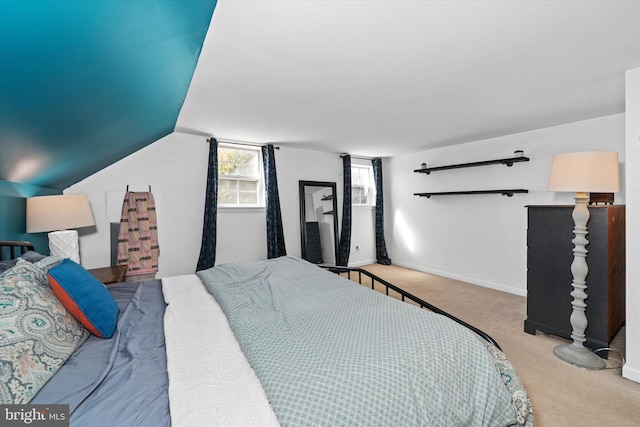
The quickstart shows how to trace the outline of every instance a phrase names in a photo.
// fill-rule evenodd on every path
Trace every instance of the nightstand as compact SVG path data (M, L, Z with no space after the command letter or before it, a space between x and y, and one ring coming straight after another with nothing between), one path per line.
M110 284L117 283L125 281L128 267L127 265L119 265L117 266L106 267L91 269L88 270L93 276L105 285Z
M570 339L572 328L570 321L572 307L571 303L573 247L571 239L574 225L572 218L573 206L530 206L528 208L527 255L527 318L524 322L524 331L533 335L538 331ZM588 323L585 333L586 341L585 345L593 349L609 347L610 343L625 321L625 222L625 205L593 205L588 207L590 213L587 256L588 274L586 281L588 298L586 312Z

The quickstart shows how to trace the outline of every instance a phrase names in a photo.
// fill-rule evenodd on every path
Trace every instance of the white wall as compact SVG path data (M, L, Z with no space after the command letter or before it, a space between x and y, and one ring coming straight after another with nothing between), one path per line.
M80 232L81 263L88 268L108 266L110 262L109 222L119 222L119 211L128 184L130 191L148 191L149 184L155 199L159 229L158 237L160 246L159 277L194 272L199 252L205 193L208 146L201 137L172 134L79 182L64 190L65 194L88 194L96 223L96 231Z
M338 154L282 147L276 153L278 181L287 253L296 256L301 256L298 184L299 180L336 182L337 186L338 220L338 229L341 230L342 218L342 199L343 189L342 160ZM362 265L375 262L375 247L374 224L371 208L352 208L352 222L351 251L349 261L350 266ZM360 252L356 252L356 246L360 247ZM353 165L359 160L352 160Z
M96 230L80 231L81 263L88 268L107 266L110 262L109 222L118 222L122 201L128 184L131 191L147 191L150 184L156 202L159 232L160 256L158 277L192 273L196 266L200 248L207 168L208 147L203 137L174 133L104 169L65 190L65 194L88 194L96 222ZM301 256L298 190L298 180L337 182L339 217L342 218L342 161L338 154L282 147L275 151L284 231L287 254ZM266 226L264 209L220 209L218 211L216 264L237 261L252 261L266 258ZM359 255L352 251L350 265L373 262L375 252L372 216L354 214L354 229L352 235L352 246L358 245L361 249Z
M546 192L546 185L552 155L562 152L596 150L618 150L621 162L621 193L616 194L616 203L627 203L627 364L623 371L625 377L640 381L640 342L634 338L640 336L640 314L635 309L640 296L640 268L635 261L640 255L637 238L639 223L630 219L639 217L640 150L637 143L640 126L640 70L628 75L626 148L631 157L633 175L625 173L625 115L621 114L446 148L440 148L384 160L386 242L390 258L397 264L526 296L526 204L573 204L572 195ZM80 233L82 264L89 268L109 265L109 221L117 221L125 189L144 191L151 185L157 206L161 252L158 277L192 273L195 269L200 247L208 149L203 137L174 133L66 189L66 194L88 194L96 221L96 229ZM339 218L342 213L342 162L338 154L282 147L275 152L286 246L289 254L300 256L298 180L337 182ZM257 260L266 258L266 229L264 210L219 209L217 264L241 260ZM362 265L375 261L374 212L370 207L354 207L350 265ZM508 167L500 165L436 172L428 176L412 172L424 161L432 166L508 157L517 149L523 149L531 161ZM531 192L509 198L498 195L456 196L424 198L413 196L413 192L482 189L525 188Z
M640 299L640 249L640 190L640 67L626 72L626 153L627 165L626 184L627 188L626 227L626 333L627 340L626 349L626 363L622 371L624 377L640 382L640 312L638 306Z
M624 179L625 145L624 114L605 117L444 148L439 148L392 158L385 167L386 231L389 254L395 264L526 296L526 257L527 205L554 204L573 204L573 194L546 192L547 180L553 155L561 152L604 150L618 151L621 164L621 192L615 195L616 205L625 203ZM433 172L429 175L412 172L424 162L433 167L443 165L512 157L516 149L522 149L530 161L515 164L511 167L496 165ZM496 189L521 189L529 189L528 194L515 194L511 197L496 195L467 195L422 197L414 196L415 192Z

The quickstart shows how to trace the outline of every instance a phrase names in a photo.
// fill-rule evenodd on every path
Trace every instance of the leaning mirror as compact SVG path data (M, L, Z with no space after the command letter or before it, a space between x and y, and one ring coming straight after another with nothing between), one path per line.
M299 181L300 215L302 258L316 264L330 264L335 265L338 255L338 232L337 215L336 182Z

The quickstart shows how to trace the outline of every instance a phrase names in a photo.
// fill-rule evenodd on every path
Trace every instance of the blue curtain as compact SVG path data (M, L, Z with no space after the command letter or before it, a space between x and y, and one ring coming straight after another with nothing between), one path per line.
M217 156L218 141L211 137L209 144L208 170L207 177L204 218L201 247L200 253L197 265L197 271L213 267L215 263L216 247L217 213L218 175L218 154Z
M337 265L347 267L350 253L351 237L351 226L352 222L351 207L352 200L351 191L351 159L350 155L345 155L343 158L343 209L341 233L339 244Z
M382 162L380 158L372 159L373 172L376 190L375 219L376 254L377 263L384 265L390 265L391 261L387 253L384 235L384 214L383 191Z
M266 213L267 237L267 246L268 258L277 258L286 254L281 212L278 189L275 158L273 145L262 146L262 151L264 167L265 179Z

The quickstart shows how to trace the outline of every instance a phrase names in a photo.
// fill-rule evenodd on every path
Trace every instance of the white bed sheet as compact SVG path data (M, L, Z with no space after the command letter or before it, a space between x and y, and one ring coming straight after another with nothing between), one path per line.
M168 305L165 314L164 323L169 383L169 395L172 427L191 427L217 425L226 426L280 426L260 383L242 352L219 305L207 291L196 274L162 278L162 286L165 301Z

